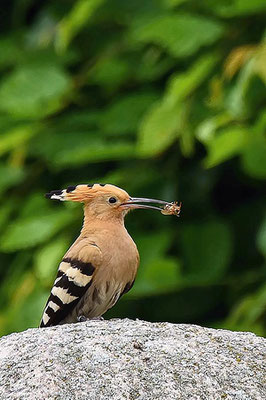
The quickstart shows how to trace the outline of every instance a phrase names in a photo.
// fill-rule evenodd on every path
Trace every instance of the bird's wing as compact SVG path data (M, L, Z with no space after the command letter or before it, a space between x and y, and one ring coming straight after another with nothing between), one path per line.
M46 327L59 324L62 320L68 316L92 284L95 270L101 261L101 250L93 243L88 243L87 241L83 240L72 246L63 259L59 266L58 272L52 289L44 310L41 322L39 327Z

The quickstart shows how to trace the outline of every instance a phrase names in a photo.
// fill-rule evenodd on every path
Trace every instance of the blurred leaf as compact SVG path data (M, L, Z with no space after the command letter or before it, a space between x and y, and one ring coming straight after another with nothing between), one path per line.
M25 177L25 171L23 168L15 167L8 165L0 164L0 194L1 194L6 190L9 188L22 182ZM0 145L1 147L1 143L0 141Z
M25 251L23 252L19 252L14 254L14 256L9 263L6 275L1 283L0 289L1 295L0 304L5 308L7 303L10 303L11 309L13 305L12 300L18 290L18 288L22 286L25 280L25 276L28 276L29 268L28 268L31 263L31 256L29 252ZM31 272L29 276L32 276Z
M133 29L131 33L131 38L137 42L149 43L150 42L155 43L161 46L174 56L179 57L186 57L191 55L197 51L203 46L209 45L213 43L221 37L223 33L223 27L221 23L198 15L186 14L169 14L156 17L151 20L144 20L142 24L138 24Z
M183 3L189 1L187 0L162 0L165 5L171 7L176 7Z
M225 100L225 104L228 112L233 116L238 119L246 120L251 114L253 110L252 107L251 96L252 84L254 84L257 73L258 73L257 68L256 60L257 59L253 58L246 62L246 63L240 71L237 80L236 84L233 86ZM259 91L255 90L253 102L254 103L259 100ZM262 93L263 99L265 99L265 88L262 82L261 83L263 95Z
M13 305L8 311L4 313L4 324L5 332L9 333L15 331L22 331L31 327L38 327L44 307L45 303L47 299L48 293L44 292L40 292L39 287L33 287L32 291L29 295L21 297L20 301Z
M9 201L10 202L5 202L5 203L1 205L0 210L0 230L2 231L6 226L6 224L8 220L10 217L11 212L13 211L14 205L13 200L12 202L10 198Z
M136 296L156 294L170 291L177 287L179 278L179 269L180 269L178 260L165 256L166 251L170 247L173 235L171 231L163 231L165 232L153 233L146 235L141 235L135 239L138 247L141 259L141 265L139 269L137 279L133 291L129 293L129 296Z
M226 223L215 220L209 220L211 221L187 225L183 225L181 233L181 242L185 264L184 277L185 281L201 283L217 282L224 274L229 265L232 253L232 237L230 229Z
M67 93L70 88L70 81L65 72L55 65L43 64L43 65L36 63L22 66L10 74L6 79L2 80L0 87L0 109L9 113L17 117L39 118L50 114L60 109L62 105L63 97Z
M157 295L163 293L168 293L174 290L178 287L179 283L180 267L178 260L170 258L165 258L161 259L159 258L154 260L146 265L140 266L144 270L138 274L137 280L134 286L134 289L132 293L132 297L141 296Z
M54 212L50 212L50 214L19 219L9 225L7 229L2 236L0 248L2 252L10 252L35 246L46 241L70 223L73 219L74 215L65 210L62 210Z
M226 113L222 113L210 118L209 118L205 120L200 123L195 134L196 138L204 144L207 145L214 140L215 135L217 130L225 125L226 125L232 121L232 117Z
M106 174L103 179L101 179L98 181L111 182L117 186L126 187L129 192L134 191L141 189L147 185L149 185L152 180L154 175L159 172L153 169L155 168L149 167L143 175L143 170L144 166L139 163L134 165L134 159L131 166L125 167L119 170L116 170Z
M154 232L147 234L141 234L136 237L135 240L140 253L143 265L150 263L159 258L162 258L162 256L167 250L170 247L173 235L173 232L164 230L166 231Z
M8 115L5 113L0 112L0 137L3 136L6 131L10 131L17 127L22 125L26 125L27 124L22 124L22 122L23 121L14 119L12 116Z
M254 331L259 335L263 335L263 325L259 323L259 319L263 320L265 318L266 302L266 286L264 283L257 292L253 293L250 295L244 297L233 309L226 321L227 326L231 329L235 330Z
M206 168L210 168L223 162L229 159L238 154L240 154L244 147L247 142L247 136L248 134L244 128L238 127L231 127L223 130L216 135L213 139L209 141L207 145L208 150L208 154L204 161L204 165Z
M0 156L11 150L15 149L20 146L25 144L31 137L37 134L39 130L39 126L37 124L31 125L27 125L23 124L25 125L19 125L15 128L12 129L5 133L0 134Z
M34 49L47 48L51 44L54 39L57 21L50 11L46 10L41 13L38 16L28 32L27 37L26 35L27 46Z
M104 58L99 60L92 68L89 73L89 84L99 84L105 88L112 89L116 89L128 79L132 68L128 61L124 59L120 59L115 57L111 58Z
M141 59L137 58L134 66L133 64L134 70L134 75L136 80L146 83L158 79L165 74L174 67L175 63L174 59L170 57L165 57L159 49L155 48L148 48L144 53Z
M232 79L233 77L254 54L256 49L256 46L252 45L244 45L233 49L232 51L227 58L224 65L224 76L228 79Z
M231 17L245 15L249 15L255 13L259 13L266 9L265 1L263 0L255 0L251 2L252 1L246 0L231 0L230 2L226 1L221 1L216 3L216 4L210 0L213 8L216 10L219 15L226 17Z
M219 60L219 56L213 53L211 54L206 54L196 60L196 62L191 66L189 70L183 73L174 75L170 78L165 95L165 102L169 103L169 105L174 104L180 102L191 94L196 89L203 83Z
M38 137L31 149L34 155L38 155L44 157L49 163L49 165L59 169L71 166L77 166L93 162L106 161L116 159L125 159L134 157L135 149L133 143L127 140L107 139L100 136L97 131L77 131L70 130L70 132L54 132L53 134L45 135Z
M72 39L81 29L90 20L97 8L103 4L105 0L89 0L91 1L83 0L77 0L74 5L69 14L63 18L58 27L57 47L59 51L64 51L71 41Z
M9 66L15 64L21 57L23 53L23 51L18 45L12 36L8 37L1 37L0 40L0 66L3 67Z
M63 168L69 166L78 166L83 164L87 164L91 162L96 162L114 160L126 159L134 157L135 150L134 145L129 142L123 141L115 142L109 142L101 140L92 139L88 147L83 146L81 142L75 148L63 151L59 153L57 157L53 161L54 165L59 168Z
M26 197L20 210L20 218L25 219L35 216L37 217L41 215L45 215L49 214L50 210L50 204L49 200L44 197L45 193L41 193L37 191L27 196Z
M77 131L87 131L90 129L94 129L98 126L98 122L101 117L102 112L98 110L93 110L90 108L83 111L78 111L78 110L70 112L54 119L51 126L50 130L56 135L58 132L63 133Z
M147 113L142 121L139 132L138 151L141 156L151 156L163 152L178 136L184 127L184 116L187 110L184 99L192 93L206 78L218 60L215 55L205 55L198 60L186 73L176 75L171 78L163 98L160 102L155 103Z
M35 286L36 280L32 272L30 271L31 272L26 272L22 278L17 286L15 291L12 294L11 302L14 307L17 304L21 304L32 292L33 291Z
M99 125L100 129L107 133L111 135L115 135L131 133L135 133L138 126L139 121L149 106L155 101L157 97L155 93L143 92L145 93L140 93L132 94L128 96L120 98L117 102L113 103L105 112L103 115Z
M256 240L258 249L259 249L262 254L266 257L266 214L258 231Z
M63 256L67 249L68 244L68 240L64 237L59 237L54 240L41 248L36 254L35 257L34 267L37 278L40 280L43 286L52 284L56 274L57 269L63 257Z
M140 127L138 145L138 151L141 156L151 156L159 154L172 144L179 134L179 130L183 115L181 105L173 107L164 102L158 102L153 106L145 116Z
M259 133L253 132L253 133L244 150L242 154L242 166L245 172L252 177L259 179L266 179L266 138L264 133Z
M184 125L180 135L180 148L182 152L182 154L186 157L191 157L194 151L194 143L195 143L194 139L194 135L191 128L190 128L186 122L186 118L185 116L183 117L184 121Z
M254 68L255 72L259 75L266 85L266 67L265 69L266 61L266 44L264 39L264 42L262 42L261 46L258 47L257 52L255 56L255 63Z

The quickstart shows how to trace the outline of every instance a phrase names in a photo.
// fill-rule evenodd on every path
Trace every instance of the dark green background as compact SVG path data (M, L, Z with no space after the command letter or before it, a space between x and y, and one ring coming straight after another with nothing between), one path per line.
M105 317L141 318L151 321L169 321L179 323L191 323L237 330L249 330L262 335L266 332L265 314L266 304L266 184L266 118L265 93L266 69L265 0L200 0L110 0L47 1L19 0L1 3L0 22L0 157L0 277L0 316L1 334L37 326L62 256L78 234L82 221L81 205L51 203L42 196L45 192L80 183L113 183L127 190L132 196L151 197L168 200L183 200L182 218L168 217L152 211L136 211L127 217L127 227L140 249L141 264L135 286Z

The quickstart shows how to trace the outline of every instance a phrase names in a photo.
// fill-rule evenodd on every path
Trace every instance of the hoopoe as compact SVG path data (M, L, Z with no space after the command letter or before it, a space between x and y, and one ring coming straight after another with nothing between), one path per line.
M75 186L70 186L66 189L52 191L46 194L46 198L64 201L84 202L84 222L80 235L66 253L59 266L56 278L42 316L40 327L46 327L59 324L70 323L96 318L101 316L118 301L120 297L132 288L139 264L139 255L136 245L124 226L124 218L130 209L152 209L167 213L179 215L181 205L158 200L143 198L133 198L124 190L110 184L82 184ZM144 203L154 203L165 207L163 208L154 206Z

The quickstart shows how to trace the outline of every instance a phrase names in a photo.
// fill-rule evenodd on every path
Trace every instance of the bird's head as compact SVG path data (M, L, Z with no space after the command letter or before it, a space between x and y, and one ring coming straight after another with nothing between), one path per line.
M162 211L164 206L170 206L173 204L160 200L145 198L136 198L132 197L124 190L116 186L109 184L82 184L75 186L70 186L66 189L52 191L46 194L47 198L64 201L84 202L85 212L93 217L104 219L123 219L129 210L134 209L150 209ZM162 207L159 207L151 204L157 204Z

